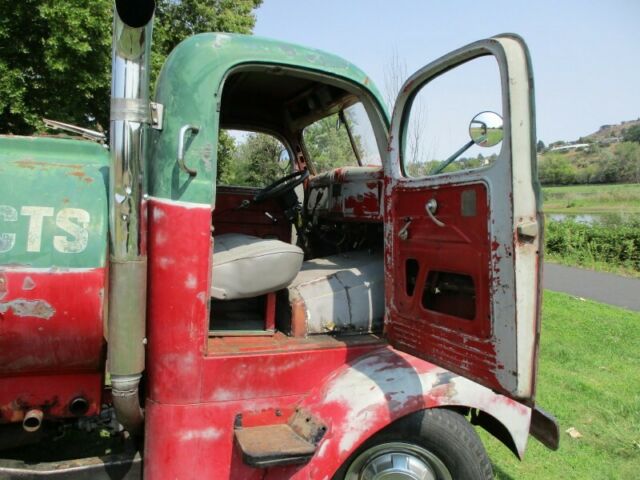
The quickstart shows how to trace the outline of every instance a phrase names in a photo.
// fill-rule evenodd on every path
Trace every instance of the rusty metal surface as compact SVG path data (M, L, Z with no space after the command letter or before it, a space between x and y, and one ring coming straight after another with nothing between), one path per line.
M236 429L235 437L242 452L245 463L252 466L261 467L304 463L309 460L315 451L315 445L306 440L297 433L287 424L273 425Z
M50 480L133 480L142 479L142 457L136 452L100 457L93 457L55 462L46 462L33 464L15 460L0 459L0 480L13 479L29 480L43 478Z
M560 438L559 425L555 417L539 407L533 408L530 430L530 434L548 448L552 450L556 450L559 448Z

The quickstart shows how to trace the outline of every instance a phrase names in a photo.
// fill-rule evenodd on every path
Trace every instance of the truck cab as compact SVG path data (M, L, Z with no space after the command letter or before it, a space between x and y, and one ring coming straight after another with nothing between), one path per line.
M535 377L540 320L542 223L535 160L535 128L531 66L525 42L514 34L499 35L461 48L421 68L402 86L391 115L368 76L346 60L317 50L251 36L207 32L184 40L165 61L150 102L137 82L120 82L114 70L110 163L101 147L77 140L1 139L12 147L0 162L0 175L13 178L16 170L41 182L43 191L30 198L10 192L0 209L0 341L2 345L2 427L36 428L45 423L76 425L115 409L116 420L138 441L140 455L128 463L114 456L84 463L93 476L108 474L107 462L129 465L122 475L139 475L142 457L144 478L386 478L491 478L491 467L471 423L485 427L521 457L530 433L557 449L556 422L535 406ZM430 129L414 119L421 93L478 59L492 62L498 95L471 114L459 135L429 158L414 155L416 134ZM114 32L114 64L129 68L148 53L152 12L143 20L116 1ZM54 199L45 197L46 170L70 178ZM38 335L53 350L67 353L29 359L29 345ZM461 155L472 148L494 148L488 161ZM35 231L50 233L53 243L35 245ZM0 468L26 472L25 464L0 464ZM75 168L91 181L67 174ZM229 153L229 141L241 146Z

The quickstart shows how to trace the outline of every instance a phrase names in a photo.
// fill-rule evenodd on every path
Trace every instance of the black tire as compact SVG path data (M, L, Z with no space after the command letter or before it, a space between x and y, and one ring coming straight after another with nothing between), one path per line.
M374 480L384 472L391 478L391 473L396 473L395 478L421 478L443 480L491 480L493 476L492 467L481 441L471 424L461 415L453 411L445 409L429 409L404 417L375 435L358 449L345 463L335 475L333 480Z

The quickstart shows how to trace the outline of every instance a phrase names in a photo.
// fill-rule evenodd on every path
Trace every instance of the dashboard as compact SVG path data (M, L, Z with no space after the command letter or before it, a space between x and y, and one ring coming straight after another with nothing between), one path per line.
M309 182L307 199L305 207L305 214L314 220L320 218L325 219L351 221L382 222L383 216L383 207L381 199L383 198L383 174L382 167L359 166L337 168L312 177Z

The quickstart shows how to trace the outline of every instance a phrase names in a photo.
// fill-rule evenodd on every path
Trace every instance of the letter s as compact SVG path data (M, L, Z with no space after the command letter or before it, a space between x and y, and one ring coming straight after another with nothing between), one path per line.
M90 220L90 214L86 210L75 208L64 208L57 213L56 220L56 225L63 230L72 236L70 240L68 236L55 235L53 239L54 248L61 253L80 253L86 249L88 241L88 227Z

